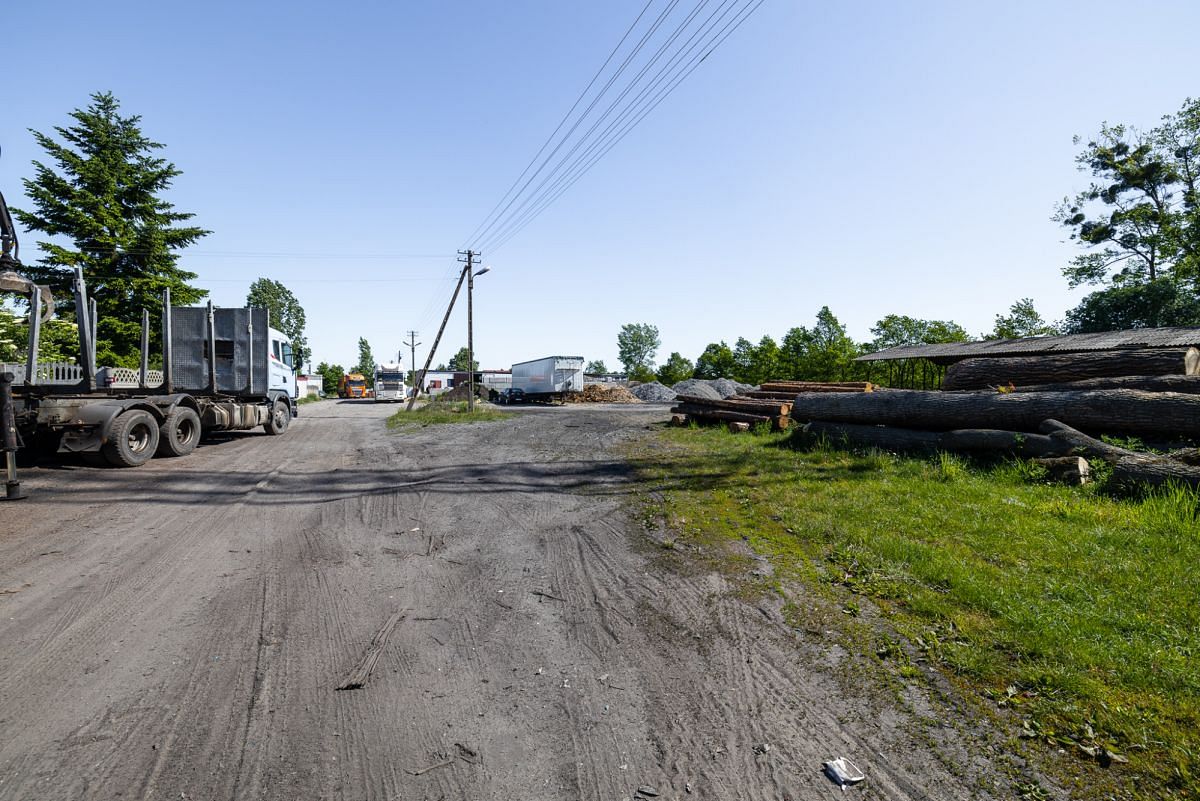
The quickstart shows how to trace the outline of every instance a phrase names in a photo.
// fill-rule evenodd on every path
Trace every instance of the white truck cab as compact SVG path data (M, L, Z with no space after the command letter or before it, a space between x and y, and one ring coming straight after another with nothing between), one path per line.
M268 328L268 335L270 346L268 357L268 392L273 393L285 393L290 398L294 398L296 384L294 358L291 343L281 331L273 328Z
M404 381L405 374L402 363L383 363L376 366L374 377L374 398L376 402L394 402L405 401L407 394L407 388Z

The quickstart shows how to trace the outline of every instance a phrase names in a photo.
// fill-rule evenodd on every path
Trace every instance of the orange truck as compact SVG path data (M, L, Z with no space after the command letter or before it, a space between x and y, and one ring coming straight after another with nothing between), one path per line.
M338 398L365 398L369 396L365 377L360 373L352 372L341 376L338 386Z

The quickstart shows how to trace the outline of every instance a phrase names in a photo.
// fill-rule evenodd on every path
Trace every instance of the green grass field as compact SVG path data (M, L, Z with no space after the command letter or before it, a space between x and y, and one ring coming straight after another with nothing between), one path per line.
M387 418L387 427L394 429L402 429L408 427L441 424L495 421L511 418L512 414L499 411L487 403L477 402L473 412L468 412L466 401L450 402L432 401L409 412L403 407Z
M722 429L668 429L642 467L647 481L665 488L655 506L680 539L747 538L753 548L773 561L779 576L816 590L843 607L849 621L868 598L921 657L940 667L1018 740L1065 749L1071 761L1058 761L1060 778L1082 798L1193 798L1200 792L1200 530L1197 495L1185 489L1165 490L1141 499L1118 499L1096 486L1070 488L1048 484L1022 462L979 467L946 454L932 460L794 447L788 434L733 435ZM906 681L920 676L901 650L863 643Z

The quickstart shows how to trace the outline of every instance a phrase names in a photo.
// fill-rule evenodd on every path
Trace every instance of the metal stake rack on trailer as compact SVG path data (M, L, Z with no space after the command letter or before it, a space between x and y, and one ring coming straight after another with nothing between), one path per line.
M262 428L270 435L284 434L297 413L290 345L283 333L270 328L269 311L260 308L172 307L169 290L163 293L162 373L149 369L151 314L141 309L141 358L137 369L97 367L98 304L88 294L82 269L77 266L72 284L79 348L79 363L38 364L40 326L52 317L55 305L49 289L20 276L16 232L3 199L0 195L0 291L21 292L30 298L29 343L24 364L4 365L5 380L0 385L0 453L4 453L5 498L24 497L16 476L16 451L35 439L52 443L59 453L100 453L115 467L137 467L155 456L180 457L189 455L207 432Z

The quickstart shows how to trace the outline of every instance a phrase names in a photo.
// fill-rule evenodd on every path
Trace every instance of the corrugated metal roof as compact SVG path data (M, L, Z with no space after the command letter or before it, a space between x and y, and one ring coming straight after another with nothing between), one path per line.
M858 357L856 361L876 361L918 358L949 362L971 357L1028 355L1142 348L1160 348L1200 346L1200 327L1172 327L1168 328L1150 328L1098 333L992 340L964 343L946 343L895 347Z

